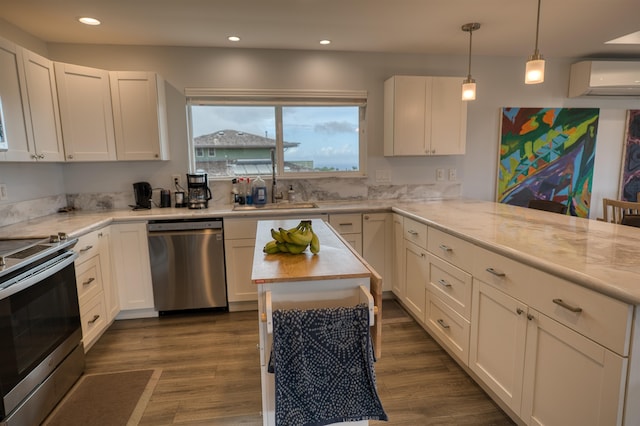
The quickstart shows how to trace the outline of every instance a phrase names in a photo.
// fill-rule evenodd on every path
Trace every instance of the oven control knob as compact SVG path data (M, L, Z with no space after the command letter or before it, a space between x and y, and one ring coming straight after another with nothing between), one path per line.
M60 242L60 237L57 235L50 235L49 240L50 243L56 243Z
M6 264L5 258L4 256L0 256L0 266L5 266Z
M66 233L62 232L58 232L58 236L60 241L64 241L67 240L67 236L68 237Z

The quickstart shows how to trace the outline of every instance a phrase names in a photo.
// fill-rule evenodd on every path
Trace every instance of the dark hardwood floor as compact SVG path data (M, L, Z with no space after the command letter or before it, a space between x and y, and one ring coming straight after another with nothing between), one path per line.
M161 368L162 374L139 425L261 425L261 393L258 351L258 312L180 314L148 319L116 321L88 353L86 373L112 372L135 369ZM384 305L382 357L376 363L377 382L380 397L390 422L370 421L371 425L507 425L514 424L486 394L425 331L410 318L394 300L385 300Z

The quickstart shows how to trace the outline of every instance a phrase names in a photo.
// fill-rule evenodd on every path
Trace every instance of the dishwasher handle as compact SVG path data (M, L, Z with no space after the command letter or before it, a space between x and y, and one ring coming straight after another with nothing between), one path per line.
M147 225L147 231L150 233L174 231L192 231L213 230L222 231L223 225L221 219L211 219L213 220L191 221L150 221Z

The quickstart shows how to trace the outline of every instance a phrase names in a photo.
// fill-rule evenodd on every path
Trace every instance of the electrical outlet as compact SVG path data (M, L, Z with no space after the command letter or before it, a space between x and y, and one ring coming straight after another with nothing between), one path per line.
M176 186L181 186L181 180L180 182L181 175L175 174L176 175L172 175L172 187L177 189Z
M436 169L436 181L444 181L445 179L445 170L441 168L437 168L439 169Z
M457 171L455 168L452 168L448 169L448 180L451 181L455 181L457 178Z
M390 170L386 169L381 169L383 170L376 170L375 173L375 179L377 183L387 183L391 181L391 174Z
M7 192L7 188L6 184L0 184L0 200L6 200L8 197Z

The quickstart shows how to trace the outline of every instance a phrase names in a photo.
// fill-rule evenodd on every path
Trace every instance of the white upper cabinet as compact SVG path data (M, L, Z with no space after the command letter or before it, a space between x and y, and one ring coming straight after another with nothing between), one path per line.
M461 99L460 92L462 77L394 76L385 81L384 88L384 156L393 156L457 155L465 153L467 105Z
M109 77L109 71L62 63L55 63L55 70L66 157L66 161L105 161L116 160L116 149Z
M48 59L22 48L24 69L26 81L27 102L33 138L33 144L31 158L38 161L64 161L64 153L57 93L53 66L53 62Z
M112 102L114 118L117 153L118 160L168 160L166 104L164 80L154 72L115 72L109 72L110 78Z
M10 42L0 38L0 100L2 109L3 129L3 136L8 144L8 151L0 153L0 160L13 161L31 161L30 134L30 121L24 77L24 67L22 59L22 49Z

